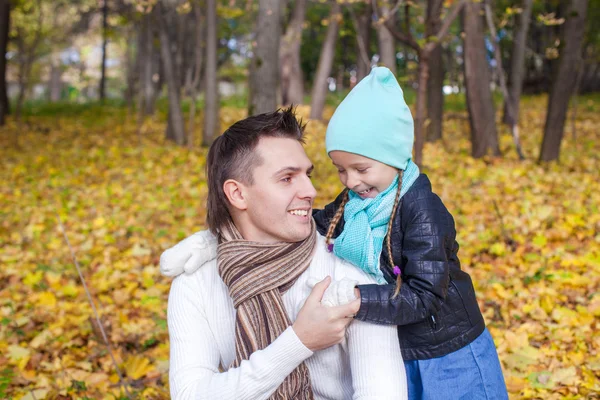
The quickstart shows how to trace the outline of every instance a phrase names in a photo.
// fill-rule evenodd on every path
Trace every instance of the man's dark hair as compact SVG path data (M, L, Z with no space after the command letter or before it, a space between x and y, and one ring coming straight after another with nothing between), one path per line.
M206 167L206 173L208 184L207 213L207 224L212 233L217 234L219 228L231 217L228 208L229 202L223 190L223 185L226 180L232 179L248 185L253 185L253 172L255 167L260 165L263 161L254 150L262 137L288 138L297 140L302 143L305 124L295 116L295 108L291 107L284 109L279 109L274 112L256 115L237 122L230 127L214 141L209 150Z

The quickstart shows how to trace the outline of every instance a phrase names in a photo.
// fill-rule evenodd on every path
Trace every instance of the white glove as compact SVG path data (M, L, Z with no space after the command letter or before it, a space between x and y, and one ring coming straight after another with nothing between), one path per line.
M164 276L173 277L180 275L184 272L188 274L192 273L205 263L214 259L217 255L217 238L208 230L203 230L195 233L179 242L174 246L164 251L160 258L160 271Z
M359 281L344 278L337 281L332 281L324 293L321 303L322 304L328 307L333 307L348 304L357 298L354 290ZM315 284L322 280L314 277L309 277L307 283L310 288L314 288Z

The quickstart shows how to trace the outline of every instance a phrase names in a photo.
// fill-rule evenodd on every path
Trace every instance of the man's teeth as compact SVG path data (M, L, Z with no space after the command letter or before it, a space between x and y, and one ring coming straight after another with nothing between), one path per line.
M301 216L306 216L308 215L308 211L306 210L293 210L289 211L291 214Z

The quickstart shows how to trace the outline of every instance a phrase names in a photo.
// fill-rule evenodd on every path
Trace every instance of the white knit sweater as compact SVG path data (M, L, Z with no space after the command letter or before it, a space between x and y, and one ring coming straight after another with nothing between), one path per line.
M268 347L254 353L237 368L228 368L235 359L235 311L226 286L218 274L216 260L211 260L192 274L183 274L174 279L169 296L168 311L168 322L170 338L170 389L173 400L204 399L216 400L267 399L283 381L300 363L305 362L309 370L315 399L407 399L406 375L397 337L396 327L370 324L355 320L350 325L343 343L314 353L303 345L290 326ZM318 236L316 253L310 266L283 296L284 306L293 322L311 290L307 283L309 277L322 279L329 275L334 280L349 278L365 283L373 283L372 279L358 269L327 252L323 237Z

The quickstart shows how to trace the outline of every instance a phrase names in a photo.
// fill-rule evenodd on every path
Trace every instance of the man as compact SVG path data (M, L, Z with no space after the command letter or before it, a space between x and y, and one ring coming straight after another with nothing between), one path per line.
M406 399L406 377L394 326L380 326L351 320L360 305L360 299L339 307L324 307L321 300L332 276L337 280L370 283L369 277L327 252L324 240L316 231L312 217L312 204L316 194L310 178L313 167L302 146L303 127L291 109L253 116L238 122L216 139L209 151L207 162L208 187L207 220L210 230L218 239L217 257L190 274L182 274L173 281L169 297L168 316L171 349L170 384L172 399ZM309 282L320 279L311 292Z

